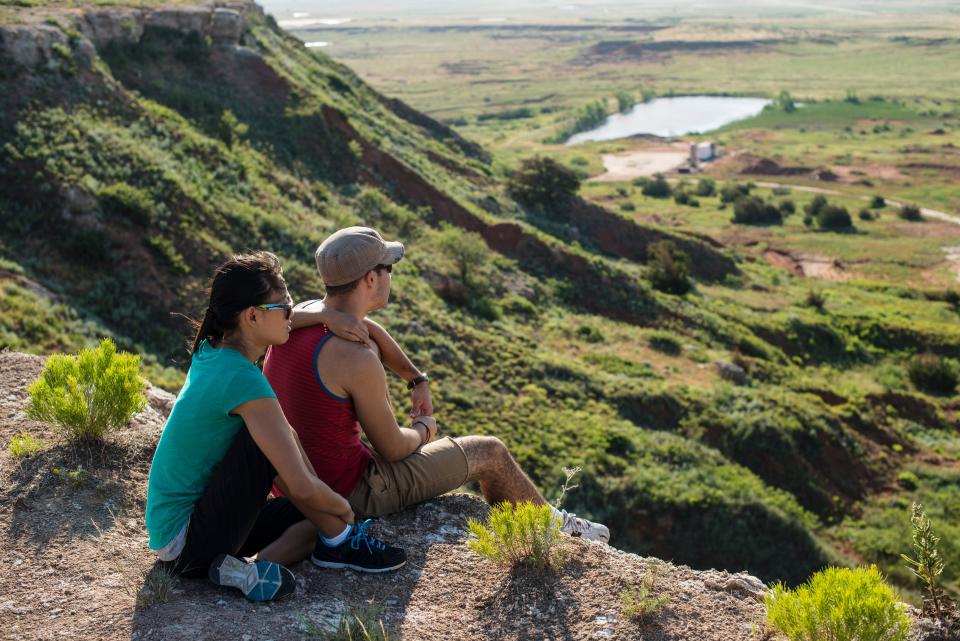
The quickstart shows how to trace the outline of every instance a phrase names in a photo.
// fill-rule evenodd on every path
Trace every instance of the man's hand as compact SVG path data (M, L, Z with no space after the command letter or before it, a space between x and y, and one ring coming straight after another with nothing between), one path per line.
M434 412L429 384L428 382L423 382L416 386L410 391L411 408L410 418L414 419L419 417L432 416Z
M414 425L419 426L418 424L422 424L426 429L426 438L423 439L422 445L426 445L436 438L439 428L435 419L431 416L420 416L414 421Z
M362 343L368 347L372 347L367 326L362 320L358 320L351 315L334 310L329 309L325 311L329 318L326 324L335 335L346 340Z

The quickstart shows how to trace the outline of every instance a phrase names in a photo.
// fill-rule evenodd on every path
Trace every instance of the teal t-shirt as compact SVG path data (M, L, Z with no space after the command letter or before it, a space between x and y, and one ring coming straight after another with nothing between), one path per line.
M146 520L150 549L159 550L170 542L185 525L208 483L214 467L222 460L243 425L242 417L228 413L245 402L261 398L277 398L260 369L235 349L217 348L204 341L194 355L186 379L164 428L150 468L146 509Z

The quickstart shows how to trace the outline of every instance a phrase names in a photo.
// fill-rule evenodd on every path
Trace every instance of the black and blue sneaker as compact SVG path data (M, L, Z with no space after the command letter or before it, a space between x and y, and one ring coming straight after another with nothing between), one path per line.
M368 519L358 525L354 523L346 540L336 547L330 547L318 538L311 560L315 565L325 568L349 568L360 572L379 573L394 570L406 564L406 554L401 548L389 545L367 533L366 529L372 520Z
M229 555L223 554L214 559L209 568L209 578L215 585L237 588L250 600L259 602L275 600L293 593L296 586L295 576L287 568L277 563L263 560L248 562Z

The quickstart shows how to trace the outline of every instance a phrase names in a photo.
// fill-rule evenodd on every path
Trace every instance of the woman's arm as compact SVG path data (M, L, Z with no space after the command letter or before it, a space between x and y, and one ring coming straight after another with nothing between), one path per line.
M353 522L353 512L348 502L312 473L299 445L293 437L294 432L286 420L277 400L272 398L260 398L241 404L231 412L242 417L253 440L276 470L291 498L297 503L301 503L317 511L338 516L348 523Z
M328 308L322 300L312 300L300 303L294 308L291 318L291 326L293 330L319 324L325 324L338 336L345 339L370 345L370 339L367 325L350 315Z

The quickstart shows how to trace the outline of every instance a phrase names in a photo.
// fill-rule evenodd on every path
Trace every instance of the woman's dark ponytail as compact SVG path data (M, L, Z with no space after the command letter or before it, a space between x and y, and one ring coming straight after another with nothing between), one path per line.
M189 353L195 354L204 340L220 341L227 332L236 328L238 316L245 308L262 304L268 300L272 292L284 291L286 287L279 259L270 252L260 251L255 253L235 256L217 267L211 279L209 302L201 321L193 323L197 330Z

